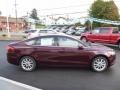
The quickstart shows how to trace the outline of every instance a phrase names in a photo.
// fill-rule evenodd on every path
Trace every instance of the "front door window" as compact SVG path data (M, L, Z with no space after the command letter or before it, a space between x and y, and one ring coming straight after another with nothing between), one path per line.
M58 40L59 46L62 47L70 47L77 48L79 46L79 42L75 40L65 37L59 37Z

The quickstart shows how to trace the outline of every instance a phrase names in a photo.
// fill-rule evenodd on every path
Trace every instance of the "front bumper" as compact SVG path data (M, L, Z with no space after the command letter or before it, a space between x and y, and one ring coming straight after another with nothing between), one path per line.
M108 57L109 59L109 66L111 66L115 64L116 60L116 55L112 55Z

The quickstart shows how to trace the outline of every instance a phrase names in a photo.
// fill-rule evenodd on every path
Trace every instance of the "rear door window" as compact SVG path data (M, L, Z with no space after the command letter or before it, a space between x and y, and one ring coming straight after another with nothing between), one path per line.
M35 45L36 39L32 39L32 40L25 41L25 44L30 45Z
M41 46L54 46L54 38L52 37L50 38L41 38Z
M39 37L41 38L37 38L25 41L26 46L27 45L31 45L44 46L55 46L55 42L54 37Z
M42 37L38 39L35 43L35 45L46 46L55 46L55 44L54 37Z
M100 32L101 34L108 33L109 33L110 28L100 28Z

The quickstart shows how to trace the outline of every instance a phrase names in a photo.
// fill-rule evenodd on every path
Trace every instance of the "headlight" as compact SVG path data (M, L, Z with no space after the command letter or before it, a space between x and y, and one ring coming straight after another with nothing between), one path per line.
M107 56L115 55L115 51L109 51L105 53Z

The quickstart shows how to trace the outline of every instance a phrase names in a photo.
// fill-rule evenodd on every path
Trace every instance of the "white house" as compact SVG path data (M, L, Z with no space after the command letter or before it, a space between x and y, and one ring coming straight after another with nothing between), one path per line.
M55 24L60 25L64 25L68 24L68 19L67 19L63 17L59 17L59 18L55 20Z

